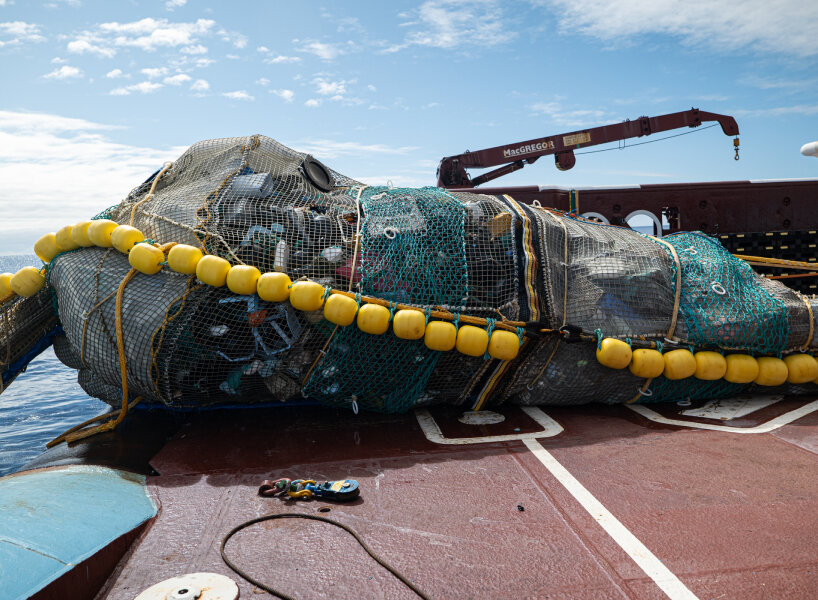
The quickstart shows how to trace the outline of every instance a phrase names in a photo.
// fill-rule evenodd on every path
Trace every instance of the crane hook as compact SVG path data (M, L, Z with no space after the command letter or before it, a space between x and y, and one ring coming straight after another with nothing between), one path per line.
M739 154L739 139L737 136L733 141L735 152L734 160L738 161L740 159Z

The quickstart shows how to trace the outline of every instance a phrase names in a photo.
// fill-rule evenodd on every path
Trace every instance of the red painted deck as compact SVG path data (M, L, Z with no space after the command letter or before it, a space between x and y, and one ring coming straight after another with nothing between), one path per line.
M560 434L536 439L450 445L429 442L415 415L391 416L354 415L325 409L288 409L243 413L211 413L195 417L150 462L161 475L148 477L150 491L160 506L159 516L120 564L99 598L130 599L157 581L190 572L214 571L238 581L242 598L268 597L234 574L221 561L218 550L221 539L234 525L266 513L295 511L328 516L351 526L383 557L433 598L593 598L810 599L818 597L818 412L813 397L782 401L732 421L684 417L676 405L653 410L667 418L686 420L691 426L662 425L626 407L545 408L543 412L565 429ZM320 522L287 520L258 524L236 535L227 547L229 555L255 577L298 598L411 598L416 596L368 556L347 533ZM256 492L261 479L280 476L329 479L354 478L360 482L361 497L349 505L260 498ZM445 438L532 434L542 428L518 407L504 407L505 423L475 426L459 424L453 408L430 411ZM639 542L619 544L565 485L531 449L543 447ZM636 564L640 543L674 582ZM762 429L757 433L696 429L696 424ZM795 417L794 421L765 433L763 424Z

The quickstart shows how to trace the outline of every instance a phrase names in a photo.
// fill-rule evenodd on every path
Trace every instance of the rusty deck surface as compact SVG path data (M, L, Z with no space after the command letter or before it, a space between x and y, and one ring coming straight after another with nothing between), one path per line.
M297 512L327 516L351 526L382 557L433 598L537 598L810 599L818 597L818 400L771 398L756 405L726 404L693 416L694 407L648 405L641 413L625 406L527 409L509 406L496 410L506 418L501 423L470 425L458 422L462 410L443 408L401 416L358 415L319 408L207 413L194 417L150 462L159 474L148 478L148 489L160 508L158 516L121 562L98 599L130 599L158 581L191 572L214 571L237 579L242 599L270 597L230 571L218 555L221 538L239 522L270 513ZM303 519L259 523L237 534L228 545L228 555L254 577L297 598L412 598L416 596L370 558L345 531ZM278 476L328 479L357 478L361 497L348 505L258 497L260 480Z

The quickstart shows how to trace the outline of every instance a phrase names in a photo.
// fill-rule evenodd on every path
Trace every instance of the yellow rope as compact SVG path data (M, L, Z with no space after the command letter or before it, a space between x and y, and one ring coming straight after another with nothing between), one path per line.
M774 258L755 256L751 256L734 254L733 256L745 261L754 266L770 266L785 267L813 271L818 271L818 263L814 263L801 261L797 261Z
M147 195L142 199L134 204L131 210L129 225L133 227L136 209L142 204L152 198L157 185L160 178L172 167L173 163L167 162L160 171L154 178L150 189Z
M675 288L674 304L672 314L671 322L666 337L668 340L672 339L677 323L678 315L680 304L681 286L682 288L681 277L682 277L680 260L674 247L670 244L660 238L651 236L647 236L652 240L666 246L669 250L673 258L676 269ZM647 378L637 393L627 404L631 404L637 402L640 398L644 396L654 378Z

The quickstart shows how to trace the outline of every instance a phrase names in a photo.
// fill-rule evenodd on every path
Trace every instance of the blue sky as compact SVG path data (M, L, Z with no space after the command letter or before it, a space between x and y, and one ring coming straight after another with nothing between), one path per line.
M533 0L515 3L491 0L387 2L224 2L184 1L0 0L0 254L27 252L42 233L85 218L118 201L165 161L175 159L185 147L201 139L261 133L314 155L338 171L371 184L434 185L436 165L442 156L633 118L695 108L735 115L742 131L742 160L733 161L732 142L716 128L656 144L579 157L575 169L559 173L547 159L501 180L506 185L538 184L567 186L806 177L818 176L818 160L799 155L800 145L818 139L818 2L798 0L707 0Z

